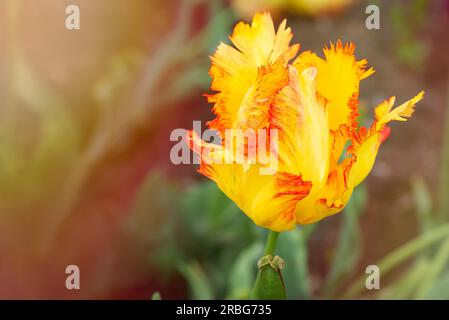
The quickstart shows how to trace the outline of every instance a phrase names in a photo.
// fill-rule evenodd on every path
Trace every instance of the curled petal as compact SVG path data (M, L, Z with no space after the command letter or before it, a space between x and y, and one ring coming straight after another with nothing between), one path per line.
M424 91L421 91L418 95L392 110L391 110L393 106L395 101L395 97L392 97L379 105L375 110L376 119L377 121L376 126L376 130L381 130L388 122L393 121L407 121L407 118L410 118L414 112L414 108L417 102L423 99L424 95Z
M371 170L374 164L380 145L382 141L382 133L372 130L368 133L364 134L360 139L360 143L359 143L349 150L353 155L355 159L355 162L351 169L349 176L349 184L354 187L361 183L364 180Z
M388 99L375 108L376 120L370 129L361 128L356 136L354 137L353 144L349 150L356 159L350 173L350 184L355 187L363 181L372 169L381 143L386 140L390 132L390 128L386 126L387 123L394 120L399 121L406 121L413 113L415 104L423 98L424 92L420 92L418 95L392 110L395 101L394 97Z
M285 170L297 174L301 173L305 179L310 180L317 184L324 183L328 173L330 145L329 129L325 109L323 103L317 98L316 91L316 80L317 70L313 67L305 69L299 74L295 68L289 67L289 84L284 88L280 92L273 103L270 116L271 127L279 130L279 153L280 162Z

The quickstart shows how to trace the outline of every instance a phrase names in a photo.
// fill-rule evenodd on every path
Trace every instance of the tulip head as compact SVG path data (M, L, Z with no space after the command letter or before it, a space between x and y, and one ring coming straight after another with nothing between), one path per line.
M221 43L212 57L210 73L212 80L211 89L217 93L206 95L213 108L216 118L208 123L209 128L217 130L221 138L221 143L212 145L203 141L192 131L188 134L189 145L202 155L202 162L199 172L216 182L218 187L248 216L258 225L274 231L291 230L295 225L312 223L339 212L345 207L355 187L363 181L372 169L379 148L390 132L388 123L392 121L406 121L413 113L415 104L423 98L423 92L394 109L394 97L385 100L375 110L375 119L370 127L361 127L358 122L358 99L360 82L374 73L373 68L367 68L367 60L356 60L354 53L355 47L352 43L344 44L339 41L324 48L323 58L307 50L298 56L299 45L290 45L292 34L284 19L276 31L269 13L259 13L254 16L252 24L238 23L230 39L233 46ZM267 134L261 139L250 139L246 132L260 132L260 130L276 134ZM276 162L260 160L276 158Z

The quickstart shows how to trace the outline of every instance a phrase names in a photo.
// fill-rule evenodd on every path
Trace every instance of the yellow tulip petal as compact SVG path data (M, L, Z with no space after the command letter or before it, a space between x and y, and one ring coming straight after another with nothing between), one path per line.
M334 170L328 175L328 179L324 185L318 186L313 185L309 196L298 203L296 210L296 220L298 224L307 224L312 223L339 212L345 207L352 193L353 189L348 183L348 179L349 173L354 162L353 158L347 158L339 164L335 166Z
M289 46L292 36L291 29L286 27L286 20L282 21L276 33L275 31L272 19L268 12L255 14L251 25L241 22L237 24L230 39L237 49L244 54L253 65L258 66L264 65L269 62L274 62L284 55L287 61L293 58L299 49L299 45Z
M218 117L209 123L209 127L218 130L223 134L226 128L239 128L243 126L266 125L267 110L274 93L284 85L286 80L285 66L289 60L293 58L299 49L299 45L289 45L292 36L290 28L286 28L286 22L282 22L276 34L271 17L268 13L256 14L251 25L242 22L237 24L230 39L237 48L221 43L212 58L212 65L209 72L212 78L211 89L218 92L208 96L209 102L214 103L213 111ZM252 116L247 116L247 109L252 110ZM251 105L255 107L247 108Z
M390 128L385 125L391 121L405 121L413 114L415 104L423 99L424 93L422 90L418 95L392 110L395 101L394 97L389 98L377 106L375 110L376 120L370 130L362 128L354 138L353 144L349 150L354 155L356 159L350 174L350 184L355 187L363 181L369 173L373 167L378 150L382 142L386 140L390 132Z
M324 49L325 60L310 52L303 52L294 62L294 66L300 71L311 66L315 66L318 70L317 81L317 90L328 102L327 107L328 111L330 130L338 130L341 124L349 124L356 119L352 113L357 113L357 109L351 108L351 100L357 99L359 90L359 84L360 80L365 79L375 71L371 68L366 70L367 61L363 60L357 61L354 55L355 46L351 43L343 45L339 40L336 45L332 44Z
M303 180L301 176L282 172L278 172L271 175L261 174L262 165L256 164L224 163L226 156L219 153L232 152L220 146L214 146L201 140L193 131L189 131L188 136L189 145L193 151L198 153L205 157L198 171L205 176L216 182L217 186L249 217L258 225L276 231L291 230L295 225L295 212L297 203L309 194L312 184ZM212 151L204 156L204 148Z
M381 130L385 124L391 121L407 121L407 118L410 118L414 112L414 108L417 102L423 99L424 95L424 91L421 92L411 99L401 105L390 111L394 104L395 98L396 97L392 97L379 105L375 110L376 120L377 120L376 127L377 130Z
M283 88L279 93L272 106L270 120L272 127L279 130L279 154L280 162L287 171L302 175L304 179L312 181L317 184L324 183L327 177L329 166L330 141L328 125L325 108L316 97L316 77L317 71L314 67L305 69L299 75L295 68L289 67L289 85Z
M360 138L361 142L350 148L350 153L351 151L355 158L355 162L352 167L349 176L349 184L354 187L361 183L364 180L371 170L373 166L381 143L384 139L383 138L387 135L389 131L379 132L373 130L369 133L365 133L361 134L362 138Z

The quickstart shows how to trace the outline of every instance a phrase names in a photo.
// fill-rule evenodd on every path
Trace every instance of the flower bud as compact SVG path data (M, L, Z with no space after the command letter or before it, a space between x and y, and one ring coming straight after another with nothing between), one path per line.
M284 261L278 256L274 257L270 255L266 255L260 259L258 263L259 271L257 275L256 281L250 296L250 299L257 300L282 300L286 299L286 292L284 282L282 277L281 270L284 265Z

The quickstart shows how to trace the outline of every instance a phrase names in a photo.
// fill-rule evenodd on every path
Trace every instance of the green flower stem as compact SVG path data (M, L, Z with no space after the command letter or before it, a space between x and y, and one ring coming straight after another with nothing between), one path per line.
M276 245L279 234L278 232L272 231L270 230L268 234L267 240L264 252L264 255L273 255Z

